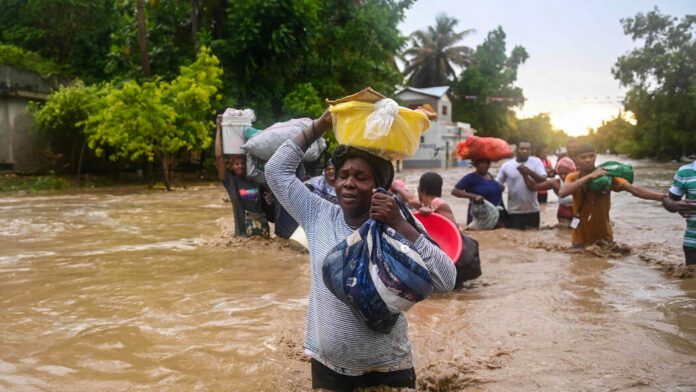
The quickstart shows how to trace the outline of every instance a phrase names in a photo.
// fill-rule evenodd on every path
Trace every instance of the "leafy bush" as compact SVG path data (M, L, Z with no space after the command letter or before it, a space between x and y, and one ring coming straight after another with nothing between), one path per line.
M44 78L60 74L59 67L53 62L46 60L36 53L11 45L4 45L0 44L0 65L6 65L31 70L36 72Z
M44 176L37 178L29 190L34 191L59 190L66 189L67 185L66 181L62 178L53 176Z

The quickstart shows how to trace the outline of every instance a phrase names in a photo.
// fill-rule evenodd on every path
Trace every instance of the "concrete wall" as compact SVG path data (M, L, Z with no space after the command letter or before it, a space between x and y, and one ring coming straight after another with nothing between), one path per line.
M43 79L35 72L7 66L0 66L0 166L19 172L33 172L40 171L44 168L46 163L42 152L46 146L46 141L41 135L32 129L33 119L27 111L28 102L45 100L51 89L51 83Z

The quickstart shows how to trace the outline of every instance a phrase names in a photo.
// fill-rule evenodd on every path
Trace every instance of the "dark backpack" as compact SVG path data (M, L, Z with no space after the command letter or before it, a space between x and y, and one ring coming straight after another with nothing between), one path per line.
M479 249L479 245L477 241L472 238L462 234L463 246L462 253L461 255L455 264L456 276L454 289L460 289L464 281L471 280L477 278L482 274L480 262Z

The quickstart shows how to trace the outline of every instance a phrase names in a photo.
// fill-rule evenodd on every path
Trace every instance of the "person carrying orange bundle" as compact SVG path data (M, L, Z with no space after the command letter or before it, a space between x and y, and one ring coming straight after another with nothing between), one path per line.
M457 146L454 153L461 159L497 161L512 156L512 151L508 143L501 139L490 137L482 137L472 136L461 142Z

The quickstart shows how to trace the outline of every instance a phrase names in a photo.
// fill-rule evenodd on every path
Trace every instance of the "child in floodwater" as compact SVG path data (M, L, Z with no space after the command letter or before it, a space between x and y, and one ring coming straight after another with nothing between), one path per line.
M218 128L216 133L215 148L216 165L218 176L228 193L232 204L235 224L235 236L242 237L259 236L269 238L270 234L268 219L272 214L273 195L265 190L257 183L246 175L246 156L242 154L229 156L226 162L223 156L219 122L218 117Z
M595 167L596 152L593 146L587 143L583 143L575 146L573 157L579 171L568 174L566 180L558 192L559 197L573 196L573 217L571 225L573 229L572 238L573 246L580 247L600 242L613 242L613 233L609 215L611 203L611 192L592 192L587 189L587 185L594 179L606 175L606 170ZM631 184L623 178L613 177L611 191L619 192L624 190L639 198L658 201L662 200L662 194L645 189Z
M443 179L440 175L434 172L427 172L420 177L417 197L408 191L403 181L395 180L392 185L391 190L409 205L413 209L418 210L421 215L428 215L434 212L439 214L450 220L458 227L457 222L450 206L441 198L442 194ZM455 260L456 276L454 289L461 288L463 282L477 278L482 274L478 252L478 242L460 232L463 243L463 250L458 260Z
M416 388L416 375L413 365L412 346L408 336L408 322L405 314L400 314L393 328L389 333L381 333L369 328L348 306L333 294L325 284L322 269L328 254L370 219L383 223L412 243L430 274L435 292L451 291L455 283L455 267L446 254L409 223L403 215L395 198L385 193L377 192L378 188L389 189L393 179L394 169L391 163L377 156L350 146L339 145L333 153L332 161L335 166L335 187L338 204L333 204L313 193L294 175L306 149L332 126L331 112L327 111L294 138L285 142L273 155L264 168L267 182L279 201L300 224L307 234L311 269L310 293L307 308L306 338L304 343L305 353L311 356L312 388L344 391L381 385L392 387Z
M412 208L417 210L423 215L428 215L433 212L442 215L451 221L456 225L457 223L450 206L441 198L443 181L442 177L438 174L434 172L427 172L421 176L419 182L418 193L417 197L408 191L403 181L396 180L392 183L391 191L398 195Z
M677 212L686 219L687 225L684 236L683 247L686 265L696 265L696 161L679 168L675 174L672 186L670 187L669 192L663 196L663 205L669 212ZM681 199L685 196L685 201Z

